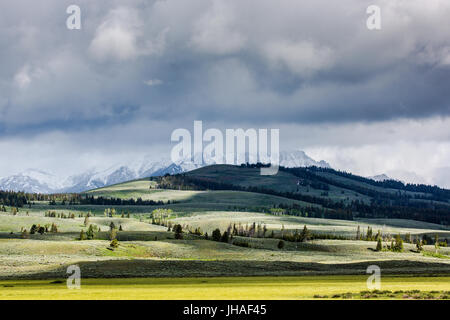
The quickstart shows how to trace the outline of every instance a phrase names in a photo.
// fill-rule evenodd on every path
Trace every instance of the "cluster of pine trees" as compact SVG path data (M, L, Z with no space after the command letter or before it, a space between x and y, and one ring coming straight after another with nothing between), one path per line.
M25 239L28 238L28 234L35 234L37 233L42 235L46 233L56 233L58 232L58 228L56 224L52 223L51 225L49 224L42 226L39 224L33 224L29 230L29 232L28 232L26 228L22 227L20 233L21 231L21 237Z
M67 213L67 214L63 212L59 212L59 213L55 211L46 211L44 214L45 217L59 218L64 219L75 219L75 213Z
M351 220L355 217L368 218L387 218L410 219L448 225L450 221L450 211L449 206L433 202L431 198L426 201L419 201L410 194L400 191L394 193L381 191L355 184L348 184L334 180L315 174L317 168L281 168L280 170L288 172L302 179L314 180L316 184L327 184L350 190L371 197L371 204L358 200L353 200L346 203L342 200L337 201L325 196L317 196L296 192L283 192L271 189L264 186L251 186L245 187L234 184L217 181L212 178L187 176L186 174L170 175L155 178L161 188L181 190L231 190L252 192L272 195L320 205L322 209L314 205L307 209L309 214L313 217ZM287 209L285 214L298 215L304 215L306 210L292 207ZM447 191L433 187L427 188L423 187L435 195L439 194L447 196ZM449 201L450 197L442 200Z
M2 206L21 207L22 207L28 203L27 196L27 194L23 192L3 191L0 190L0 203Z

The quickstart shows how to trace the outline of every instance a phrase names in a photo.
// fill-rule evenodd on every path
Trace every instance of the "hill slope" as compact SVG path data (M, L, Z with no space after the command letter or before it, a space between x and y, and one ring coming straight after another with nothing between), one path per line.
M450 191L433 186L419 185L407 185L395 180L377 181L327 168L310 167L306 168L288 168L282 167L276 176L261 176L258 165L243 165L239 166L223 165L213 165L194 170L184 174L168 175L146 179L144 185L139 187L137 181L94 190L88 194L105 197L114 197L124 199L134 198L173 201L186 204L191 202L214 204L226 203L230 193L223 193L219 195L217 191L234 191L234 200L229 205L241 205L242 209L252 209L259 206L268 206L282 210L286 214L303 216L307 214L314 217L347 219L360 218L375 218L384 219L389 218L410 219L448 225L450 214ZM271 196L270 201L260 200ZM253 194L263 194L262 198ZM130 189L130 183L135 186Z
M165 158L155 161L154 156L150 154L141 158L137 158L130 162L120 163L108 168L102 168L90 169L82 173L68 177L57 176L43 171L30 169L22 173L2 178L0 178L0 189L5 190L44 193L73 192L80 192L128 181L153 176L159 176L167 174L176 174L185 172L205 166L208 163L213 163L211 159L203 158L203 164L196 164L189 160L183 160L173 163L169 158ZM282 151L280 154L280 164L286 167L304 167L308 166L329 167L331 166L324 161L316 161L308 156L302 151Z

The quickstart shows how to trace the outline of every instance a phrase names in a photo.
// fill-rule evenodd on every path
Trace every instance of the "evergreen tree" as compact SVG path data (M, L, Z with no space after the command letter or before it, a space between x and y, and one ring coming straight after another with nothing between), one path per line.
M40 226L37 231L39 234L43 235L45 232L45 228L41 226Z
M54 223L52 223L51 227L50 232L55 233L59 232L58 231L57 225Z
M37 230L37 227L34 223L30 229L30 234L35 234Z
M215 229L212 233L212 240L215 241L219 242L221 239L221 234L220 229L216 228L218 229Z
M108 234L109 238L109 240L114 241L112 240L116 239L117 235L117 229L114 228L110 230Z
M310 238L310 234L308 229L307 228L305 224L304 227L300 235L300 241L302 242L306 241Z
M175 234L175 239L183 239L183 235L182 226L179 224L178 224L173 227L173 230Z
M119 243L117 239L116 238L112 239L112 240L110 244L110 247L113 248L113 249L118 247L119 245Z
M223 242L228 243L229 239L229 235L227 231L225 231L222 236L221 238L221 242Z
M79 240L86 240L87 238L86 234L83 229L82 231L81 229L80 233Z
M408 243L412 243L411 238L411 233L407 233L405 236L405 242Z
M395 245L393 249L394 249L394 251L398 252L402 252L403 250L403 241L400 236L399 234L398 234L395 239Z
M95 233L94 226L91 224L90 224L88 229L86 233L87 239L89 240L93 240L95 237Z
M378 237L376 249L376 251L381 251L382 249L382 244L381 237Z
M438 234L435 234L435 253L438 254L440 248L439 243L439 239Z
M24 228L21 234L21 238L23 239L27 239L28 237L28 231L25 229Z
M420 240L418 240L416 244L417 251L420 252L423 250L423 242Z

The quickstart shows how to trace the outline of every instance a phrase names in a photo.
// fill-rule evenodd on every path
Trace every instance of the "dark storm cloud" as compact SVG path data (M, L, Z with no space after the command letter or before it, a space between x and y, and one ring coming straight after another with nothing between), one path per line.
M0 177L33 166L64 172L82 171L93 164L105 165L149 151L157 155L171 149L170 134L176 128L192 129L193 120L203 120L205 128L280 128L282 147L303 148L315 158L328 160L334 167L365 175L392 172L393 177L407 177L412 170L427 180L449 186L446 172L450 158L450 89L450 2L446 0L341 0L338 7L333 1L267 0L165 0L161 1L133 0L5 0L0 3L0 147L8 152L8 158L0 156ZM82 30L66 29L66 8L73 3L81 7ZM377 4L381 9L381 30L369 31L366 27L366 7Z
M124 121L145 118L164 121L181 117L187 120L199 119L234 123L243 121L300 123L377 121L401 118L420 118L449 115L450 91L446 89L450 79L450 31L448 19L450 4L444 1L434 1L432 5L421 1L377 1L382 10L382 31L368 31L365 25L367 2L344 0L339 8L331 7L328 1L188 1L77 1L82 11L82 31L70 31L65 28L66 8L72 1L48 1L44 4L25 1L4 1L1 5L0 111L2 116L0 122L4 133L37 128L41 130L82 127L85 122L98 126L110 125L117 119Z

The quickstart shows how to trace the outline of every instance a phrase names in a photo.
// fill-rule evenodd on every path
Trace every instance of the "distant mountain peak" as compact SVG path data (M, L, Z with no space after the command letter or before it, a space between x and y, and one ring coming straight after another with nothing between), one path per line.
M189 171L214 163L209 159L203 158L203 164L198 164L193 162L188 159L181 160L174 163L167 158L156 161L149 159L155 159L150 155L146 155L126 164L120 163L102 170L98 170L90 169L85 172L65 178L58 177L50 173L37 169L28 169L21 173L0 179L0 189L18 191L46 193L67 192L79 192L136 179L167 174L175 174ZM295 150L293 151L284 151L280 152L280 165L286 167L308 167L306 166L331 167L326 161L316 161L308 156L302 150ZM246 163L249 158L247 153L244 157Z
M367 177L370 179L381 182L387 180L394 180L388 176L387 175L383 173L384 174L381 174L373 176Z

